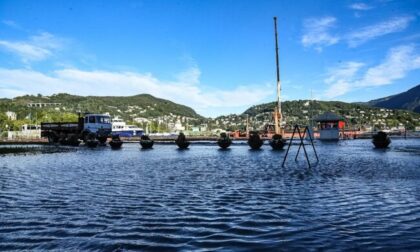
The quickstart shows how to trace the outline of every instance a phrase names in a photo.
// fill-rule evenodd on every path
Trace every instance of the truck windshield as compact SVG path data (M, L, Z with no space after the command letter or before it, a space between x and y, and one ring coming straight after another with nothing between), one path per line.
M97 123L110 123L110 117L101 116L97 116Z

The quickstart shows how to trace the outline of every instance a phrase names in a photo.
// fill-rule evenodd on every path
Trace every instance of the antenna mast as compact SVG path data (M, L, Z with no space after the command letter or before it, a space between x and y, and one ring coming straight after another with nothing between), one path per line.
M277 134L281 134L281 124L282 120L281 103L280 94L281 96L281 88L280 73L279 66L278 45L277 24L277 17L274 17L274 21L275 39L276 62L277 78L277 105L274 112L275 126L275 133Z

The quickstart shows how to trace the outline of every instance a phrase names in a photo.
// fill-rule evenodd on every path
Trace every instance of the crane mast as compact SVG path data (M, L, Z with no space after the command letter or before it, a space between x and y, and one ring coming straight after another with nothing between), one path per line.
M282 121L281 100L280 96L281 94L281 84L280 77L278 49L278 45L277 24L277 17L274 17L274 21L275 39L276 62L277 78L277 102L276 106L274 110L275 132L277 134L281 134L283 133L281 127Z

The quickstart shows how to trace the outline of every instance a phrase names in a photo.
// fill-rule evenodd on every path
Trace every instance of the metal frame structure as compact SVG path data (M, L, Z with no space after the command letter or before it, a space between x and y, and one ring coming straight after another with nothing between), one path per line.
M298 133L300 140L299 148L295 157L295 161L297 161L297 158L299 154L301 147L303 148L305 155L309 168L311 168L311 165L303 140L304 139L306 134L308 135L311 142L312 147L315 154L316 159L318 164L319 160L316 150L314 146L312 137L309 130L308 126L305 126L304 130L301 135L301 131L300 128L297 124L296 126L295 124L292 136L290 139L290 141L285 155L283 161L282 166L283 168L286 160L296 132Z

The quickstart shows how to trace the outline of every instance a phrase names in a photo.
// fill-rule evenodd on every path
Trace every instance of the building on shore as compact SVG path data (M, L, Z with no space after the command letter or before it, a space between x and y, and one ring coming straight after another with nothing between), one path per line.
M186 130L185 126L182 125L180 120L178 119L174 125L173 126L172 131L176 132L180 132Z
M17 120L17 115L16 113L11 111L7 111L6 113L5 111L6 117L7 115L8 120L13 120L11 121Z
M23 140L36 139L40 139L41 137L41 129L40 125L31 125L25 124L21 126L21 130L19 131L8 131L8 140Z
M61 103L27 103L27 107L34 108L53 107L61 106Z
M314 121L317 122L318 126L319 134L319 139L322 140L338 140L340 135L340 129L343 129L345 125L345 121L344 118L334 113L330 112L325 112L325 113L318 116L314 118Z

